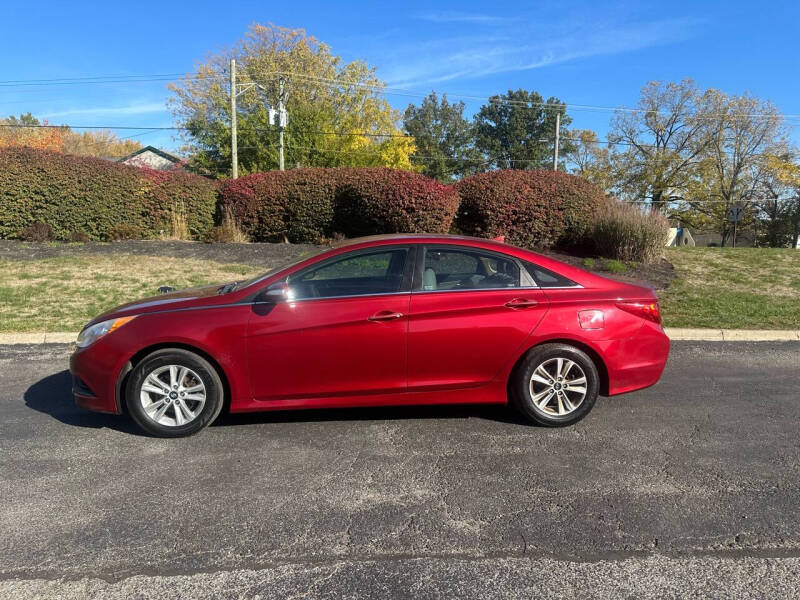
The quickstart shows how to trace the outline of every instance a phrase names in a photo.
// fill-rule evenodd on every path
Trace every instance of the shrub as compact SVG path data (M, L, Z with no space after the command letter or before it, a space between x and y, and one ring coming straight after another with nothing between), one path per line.
M221 184L218 218L222 217L225 210L230 210L235 220L247 235L257 241L281 241L285 238L292 242L314 242L328 233L333 217L333 204L336 188L333 170L321 168L308 168L255 174Z
M596 217L589 236L595 252L604 257L625 261L652 262L660 257L666 242L669 226L667 219L659 213L645 212L633 205L628 205L617 202L609 202Z
M131 224L123 223L119 223L110 227L107 233L107 239L111 241L133 240L142 239L143 235L141 227Z
M457 229L466 234L489 238L504 235L508 243L525 247L577 246L583 242L596 214L608 202L602 190L583 179L560 172L542 171L500 170L480 174L464 179L456 184L461 201L455 223Z
M350 237L380 233L448 233L459 205L458 193L452 188L420 174L407 171L384 168L339 169L335 207L334 230Z
M244 243L249 241L246 235L242 231L238 224L230 206L226 206L223 210L222 224L211 228L203 240L210 243Z
M88 237L85 233L79 232L70 232L66 240L73 243L84 243L88 241Z
M165 231L174 239L200 239L213 226L217 199L217 187L215 182L204 177L180 171L160 171L149 169L137 169L145 182L145 196L141 216L142 226L149 236Z
M192 236L198 237L212 226L216 196L215 184L201 176L180 172L161 172L142 169L94 158L73 156L29 148L0 148L0 238L13 236L36 221L44 222L51 227L56 238L65 240L73 232L80 231L93 240L108 239L111 228L118 224L130 224L139 227L143 237L155 237L170 229L171 207L180 200L186 207L188 229Z
M342 234L350 237L369 234L403 232L448 232L458 205L458 197L454 190L420 174L385 168L309 168L256 174L220 184L220 204L217 218L221 219L224 210L229 209L244 232L256 241L280 241L285 238L292 242L312 242Z
M180 240L186 240L190 239L186 210L183 202L175 202L170 212L170 219L169 224L170 230L169 239Z
M48 225L39 221L37 221L21 230L19 237L23 240L29 242L44 242L51 241L55 239L52 228Z

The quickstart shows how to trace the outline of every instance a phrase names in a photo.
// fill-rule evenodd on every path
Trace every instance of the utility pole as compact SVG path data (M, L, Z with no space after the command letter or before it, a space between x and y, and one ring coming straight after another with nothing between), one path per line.
M279 78L279 104L278 117L279 139L279 170L284 172L284 135L285 121L284 90L284 80L281 75Z
M236 83L236 61L232 58L230 61L230 91L231 113L231 147L232 179L238 178L238 161L237 132Z
M553 158L553 170L556 171L558 170L559 139L560 130L560 112L556 112L555 136Z

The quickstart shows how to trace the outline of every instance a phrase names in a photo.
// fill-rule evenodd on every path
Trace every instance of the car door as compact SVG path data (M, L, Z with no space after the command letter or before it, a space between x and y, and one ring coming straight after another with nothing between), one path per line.
M469 246L449 245L422 245L417 252L417 263L410 310L408 348L408 391L444 389L474 386L489 382L513 356L545 315L549 301L514 257Z
M288 299L263 310L254 309L249 321L247 344L248 363L253 397L261 401L284 399L319 398L364 394L401 392L406 390L407 346L407 330L412 265L409 246L381 246L336 256L291 275L280 285L288 285Z

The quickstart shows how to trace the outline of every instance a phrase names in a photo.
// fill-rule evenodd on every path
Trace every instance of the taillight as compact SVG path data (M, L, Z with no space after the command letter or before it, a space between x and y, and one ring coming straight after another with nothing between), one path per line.
M622 310L653 322L659 324L661 323L660 309L657 301L653 301L651 302L619 302L615 305Z

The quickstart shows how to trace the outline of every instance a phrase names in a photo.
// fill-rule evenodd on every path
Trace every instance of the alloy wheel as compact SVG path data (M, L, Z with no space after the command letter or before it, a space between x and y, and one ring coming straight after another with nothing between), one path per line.
M567 358L557 357L546 360L537 366L532 373L529 386L532 401L539 410L549 415L561 417L571 414L581 406L587 394L587 380L583 369L575 362Z
M144 380L141 387L140 400L145 413L150 420L163 426L176 427L187 425L196 419L201 413L206 402L206 387L199 375L190 368L179 365L164 365L153 370Z

